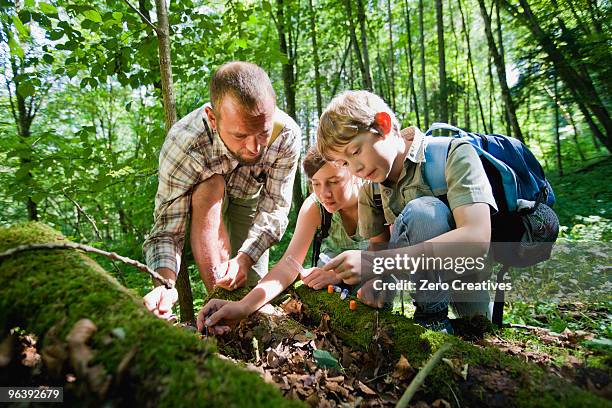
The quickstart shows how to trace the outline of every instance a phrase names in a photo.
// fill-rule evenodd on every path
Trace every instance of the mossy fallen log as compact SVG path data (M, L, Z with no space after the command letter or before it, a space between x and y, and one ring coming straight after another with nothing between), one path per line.
M96 368L96 372L108 380L106 389L91 389L92 383L78 376L66 383L66 369L73 374L79 370L69 369L70 361L59 367L60 379L48 377L49 385L65 386L65 401L77 405L102 405L105 400L113 405L162 406L242 406L248 401L249 406L301 406L299 402L284 399L275 387L266 383L256 374L242 369L217 357L215 343L203 341L188 331L179 329L154 317L142 305L142 299L120 285L92 260L83 254L72 250L41 250L21 252L0 261L0 335L5 338L11 328L18 327L37 336L41 352L57 350L58 343L65 343L67 334L84 318L91 320L97 328L88 345L88 350L94 354L84 370ZM49 227L36 223L28 223L0 229L0 252L22 244L65 241L64 237ZM10 380L11 373L1 373L1 378Z
M546 372L541 367L505 353L493 347L478 346L462 340L458 337L426 330L409 319L386 311L377 311L360 303L356 311L349 311L349 299L343 300L336 294L329 294L325 291L316 291L298 283L293 290L307 308L306 312L312 319L320 319L325 315L329 316L328 327L345 342L356 349L367 350L374 338L380 338L381 334L387 339L384 345L388 353L396 362L403 354L414 368L422 366L430 356L446 342L450 342L453 347L444 355L459 367L468 366L467 378L463 379L446 364L439 364L429 375L422 390L425 399L435 400L442 397L448 401L459 400L460 406L527 407L558 407L612 406L611 402L578 387L561 378Z

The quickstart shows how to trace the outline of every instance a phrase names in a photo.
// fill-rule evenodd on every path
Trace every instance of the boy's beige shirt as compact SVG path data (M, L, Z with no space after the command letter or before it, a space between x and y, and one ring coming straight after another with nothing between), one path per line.
M433 193L423 178L421 169L424 162L424 151L426 144L426 140L417 128L415 136L405 160L404 165L397 184L393 185L384 182L379 184L382 203L382 211L375 206L373 198L374 194L374 188L373 183L366 183L360 190L358 207L359 223L359 229L362 236L368 239L383 233L384 224L393 224L396 218L410 201L423 196L433 196ZM452 142L445 168L445 174L448 188L446 196L451 210L463 205L475 203L487 203L495 212L497 208L491 187L481 162L474 148L468 143L457 139Z

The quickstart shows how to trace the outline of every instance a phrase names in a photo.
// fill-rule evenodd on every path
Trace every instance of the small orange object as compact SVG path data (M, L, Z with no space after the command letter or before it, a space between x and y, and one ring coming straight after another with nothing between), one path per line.
M349 307L350 310L353 311L357 309L357 302L354 300L350 300Z
M329 284L327 290L329 294L330 294L334 293L334 289L333 285Z

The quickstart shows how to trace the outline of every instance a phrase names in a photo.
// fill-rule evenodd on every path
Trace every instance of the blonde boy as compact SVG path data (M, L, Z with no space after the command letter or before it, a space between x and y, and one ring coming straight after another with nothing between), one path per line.
M448 191L444 201L434 196L423 177L421 171L425 156L426 140L420 130L414 127L402 135L396 116L381 98L367 91L347 91L335 97L320 118L317 144L322 156L340 166L346 166L354 174L369 181L359 194L359 227L363 236L378 241L388 241L390 245L398 248L375 252L377 257L443 257L470 256L476 258L484 256L488 249L491 233L490 214L496 207L491 188L481 163L474 149L468 144L459 141L451 143L445 168ZM325 269L334 269L345 282L351 284L362 283L361 300L368 304L376 304L380 294L375 289L378 276L373 273L370 265L362 265L362 260L372 258L371 254L362 259L362 251L346 251L327 265ZM447 315L451 291L442 289L421 290L417 287L413 296L416 304L415 320L426 327L438 330L452 331ZM488 294L480 292L473 295L469 303L462 304L465 314L488 313ZM421 269L410 273L411 280L419 282L425 277L432 283L440 282L439 273ZM380 188L382 207L374 203L374 190ZM391 273L396 271L385 271L382 275Z

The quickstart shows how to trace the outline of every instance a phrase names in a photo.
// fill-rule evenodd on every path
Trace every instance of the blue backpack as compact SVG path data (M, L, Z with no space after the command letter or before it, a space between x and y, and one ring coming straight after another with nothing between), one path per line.
M547 180L540 164L529 149L519 140L498 134L486 135L470 133L456 127L443 123L434 123L424 135L429 136L436 130L446 130L456 133L449 137L429 137L425 155L426 159L425 172L426 181L435 194L447 188L444 172L446 160L453 139L460 138L472 144L480 157L492 187L499 211L517 212L517 203L519 199L543 203L550 207L554 206L555 198L552 188Z
M550 258L550 252L558 234L558 218L551 208L555 201L554 193L539 162L525 145L519 140L498 134L486 135L472 133L444 123L434 123L426 133L427 143L423 173L424 178L434 195L445 201L446 188L445 167L452 141L458 138L472 145L478 154L491 185L498 210L491 218L493 243L517 243L513 246L497 245L500 250L494 251L494 258L503 264L514 266L529 266ZM447 137L432 137L434 130L446 130L455 134Z

